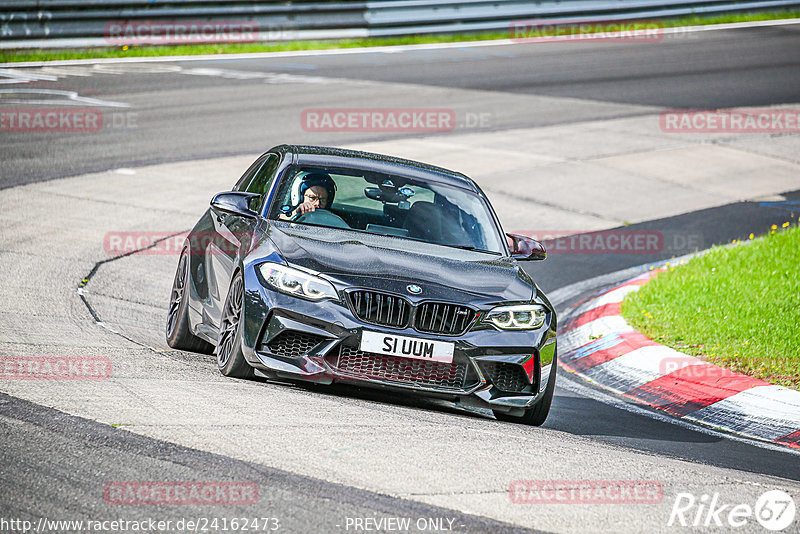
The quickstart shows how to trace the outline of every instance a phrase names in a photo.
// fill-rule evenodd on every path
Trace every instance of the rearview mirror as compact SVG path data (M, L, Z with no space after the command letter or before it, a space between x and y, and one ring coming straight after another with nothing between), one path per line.
M249 218L255 218L258 214L249 206L252 199L260 197L258 193L252 193L232 191L216 194L211 201L211 206L225 212Z
M516 259L525 260L544 260L547 256L545 247L541 242L529 237L513 234L506 234L512 257Z
M365 195L370 199L388 203L396 203L404 201L408 198L405 193L397 190L373 187L367 187L364 191Z

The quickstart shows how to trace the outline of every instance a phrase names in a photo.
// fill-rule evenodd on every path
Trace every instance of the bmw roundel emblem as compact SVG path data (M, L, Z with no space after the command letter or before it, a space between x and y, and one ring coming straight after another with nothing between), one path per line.
M407 286L407 288L408 292L414 294L418 294L422 292L422 288L421 287L417 285L412 284Z

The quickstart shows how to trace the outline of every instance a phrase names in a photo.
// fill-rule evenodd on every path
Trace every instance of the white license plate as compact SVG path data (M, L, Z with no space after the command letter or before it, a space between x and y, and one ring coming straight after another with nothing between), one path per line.
M454 343L407 337L368 331L363 331L360 347L362 351L386 355L425 360L452 363L454 350Z

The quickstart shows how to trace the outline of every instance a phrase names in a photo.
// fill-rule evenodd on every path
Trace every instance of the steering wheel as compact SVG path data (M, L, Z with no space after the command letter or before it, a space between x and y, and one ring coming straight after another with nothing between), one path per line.
M299 213L290 218L294 222L315 224L323 226L339 228L352 229L341 217L330 211L325 209L316 209L316 210L304 213Z

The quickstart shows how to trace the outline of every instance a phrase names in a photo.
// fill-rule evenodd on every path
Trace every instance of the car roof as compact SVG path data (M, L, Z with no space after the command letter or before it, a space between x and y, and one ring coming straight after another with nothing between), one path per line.
M480 190L472 179L461 173L440 167L420 162L397 157L355 150L344 149L332 147L301 145L280 145L271 148L268 152L292 157L292 163L309 165L348 168L402 175L411 178L420 178L479 192Z

